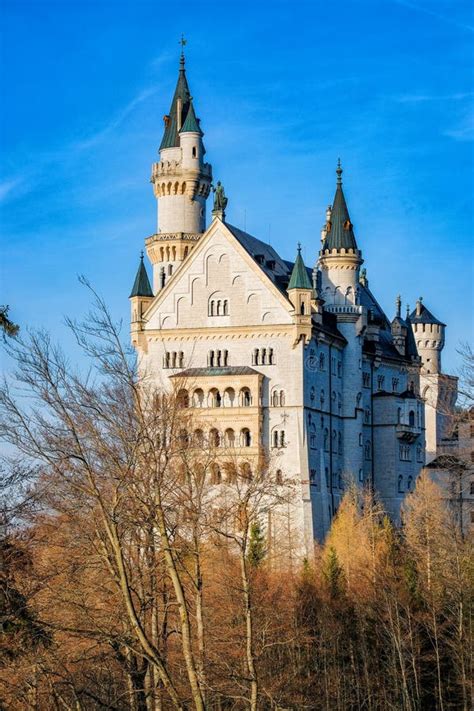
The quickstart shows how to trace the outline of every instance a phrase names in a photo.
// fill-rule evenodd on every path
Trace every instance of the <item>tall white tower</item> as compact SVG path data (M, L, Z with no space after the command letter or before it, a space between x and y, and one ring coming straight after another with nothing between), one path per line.
M168 277L173 274L195 245L206 228L206 201L210 191L212 179L212 169L210 164L204 162L205 149L202 138L203 134L196 116L186 76L184 54L181 52L179 75L169 114L164 116L164 132L159 151L160 160L153 164L151 177L158 208L157 232L146 240L147 254L153 266L153 290L155 294L166 284Z
M452 436L452 430L454 422L454 410L457 397L457 378L443 373L441 365L441 354L445 341L445 324L438 320L427 308L420 297L416 304L415 310L409 315L409 319L415 340L418 352L422 360L422 366L420 380L420 390L425 403L426 449L426 462L428 463L444 451L444 442Z

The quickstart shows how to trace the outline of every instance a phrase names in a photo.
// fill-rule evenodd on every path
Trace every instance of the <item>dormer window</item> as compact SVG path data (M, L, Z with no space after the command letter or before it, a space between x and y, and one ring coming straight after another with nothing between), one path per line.
M265 261L265 258L263 254L256 254L255 257L255 261L256 259L257 263L263 265Z

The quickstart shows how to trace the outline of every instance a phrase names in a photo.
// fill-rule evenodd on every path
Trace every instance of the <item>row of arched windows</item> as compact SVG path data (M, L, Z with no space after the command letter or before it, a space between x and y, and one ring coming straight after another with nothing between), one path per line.
M274 430L272 433L272 444L273 448L282 448L286 447L286 436L284 430Z
M164 354L163 361L163 368L182 368L184 365L184 352L180 351L179 352L175 351L171 352L172 351L168 351Z
M255 348L252 354L252 365L271 365L275 364L274 348Z
M212 299L209 301L208 314L210 316L226 316L229 314L228 307L228 299Z
M271 398L271 403L273 407L283 407L285 404L285 394L283 390L279 390L279 391L275 389L272 393Z
M228 350L211 350L208 355L208 365L211 367L219 367L228 365L229 355Z
M192 392L191 399L187 390L181 389L178 393L178 399L181 407L188 407L190 406L198 408L215 407L250 407L252 403L252 395L250 389L246 387L241 388L239 393L230 386L222 392L215 388L211 388L206 394L202 388L197 388Z
M238 446L241 447L248 447L252 446L252 436L250 430L244 427L238 432L231 428L227 428L223 433L216 428L211 428L206 436L205 431L199 428L194 431L191 438L186 429L181 429L179 433L179 439L182 446L191 446L202 448L208 446L212 448L221 447L233 448Z

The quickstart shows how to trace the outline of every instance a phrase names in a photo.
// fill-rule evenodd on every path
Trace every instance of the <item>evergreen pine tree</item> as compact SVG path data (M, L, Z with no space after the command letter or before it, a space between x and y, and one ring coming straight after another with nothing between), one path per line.
M251 525L248 551L247 558L250 565L255 568L259 567L266 555L265 537L260 524L259 521L255 521Z

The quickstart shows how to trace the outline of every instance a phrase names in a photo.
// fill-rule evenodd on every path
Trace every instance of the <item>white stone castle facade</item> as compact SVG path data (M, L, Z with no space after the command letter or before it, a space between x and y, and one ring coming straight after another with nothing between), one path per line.
M154 272L151 288L142 257L131 295L131 337L139 356L139 368L160 387L170 391L177 377L186 381L185 403L202 413L203 421L214 420L211 432L197 430L195 438L210 437L222 450L222 461L231 450L251 469L262 451L270 453L276 484L286 477L299 481L294 503L296 524L307 541L323 538L350 480L373 488L392 517L398 520L401 503L425 463L427 450L433 457L442 432L443 412L437 406L446 376L441 376L440 354L444 341L444 327L419 301L415 312L402 318L398 299L396 316L389 321L371 292L344 197L340 164L333 204L327 211L318 260L311 270L304 266L299 248L294 264L281 257L270 245L225 222L226 199L220 184L213 188L211 164L204 162L203 134L193 106L182 56L177 86L165 125L157 163L153 165L151 179L158 205L158 231L144 242ZM206 199L214 189L213 221L206 228ZM427 408L423 395L427 387L433 396Z

